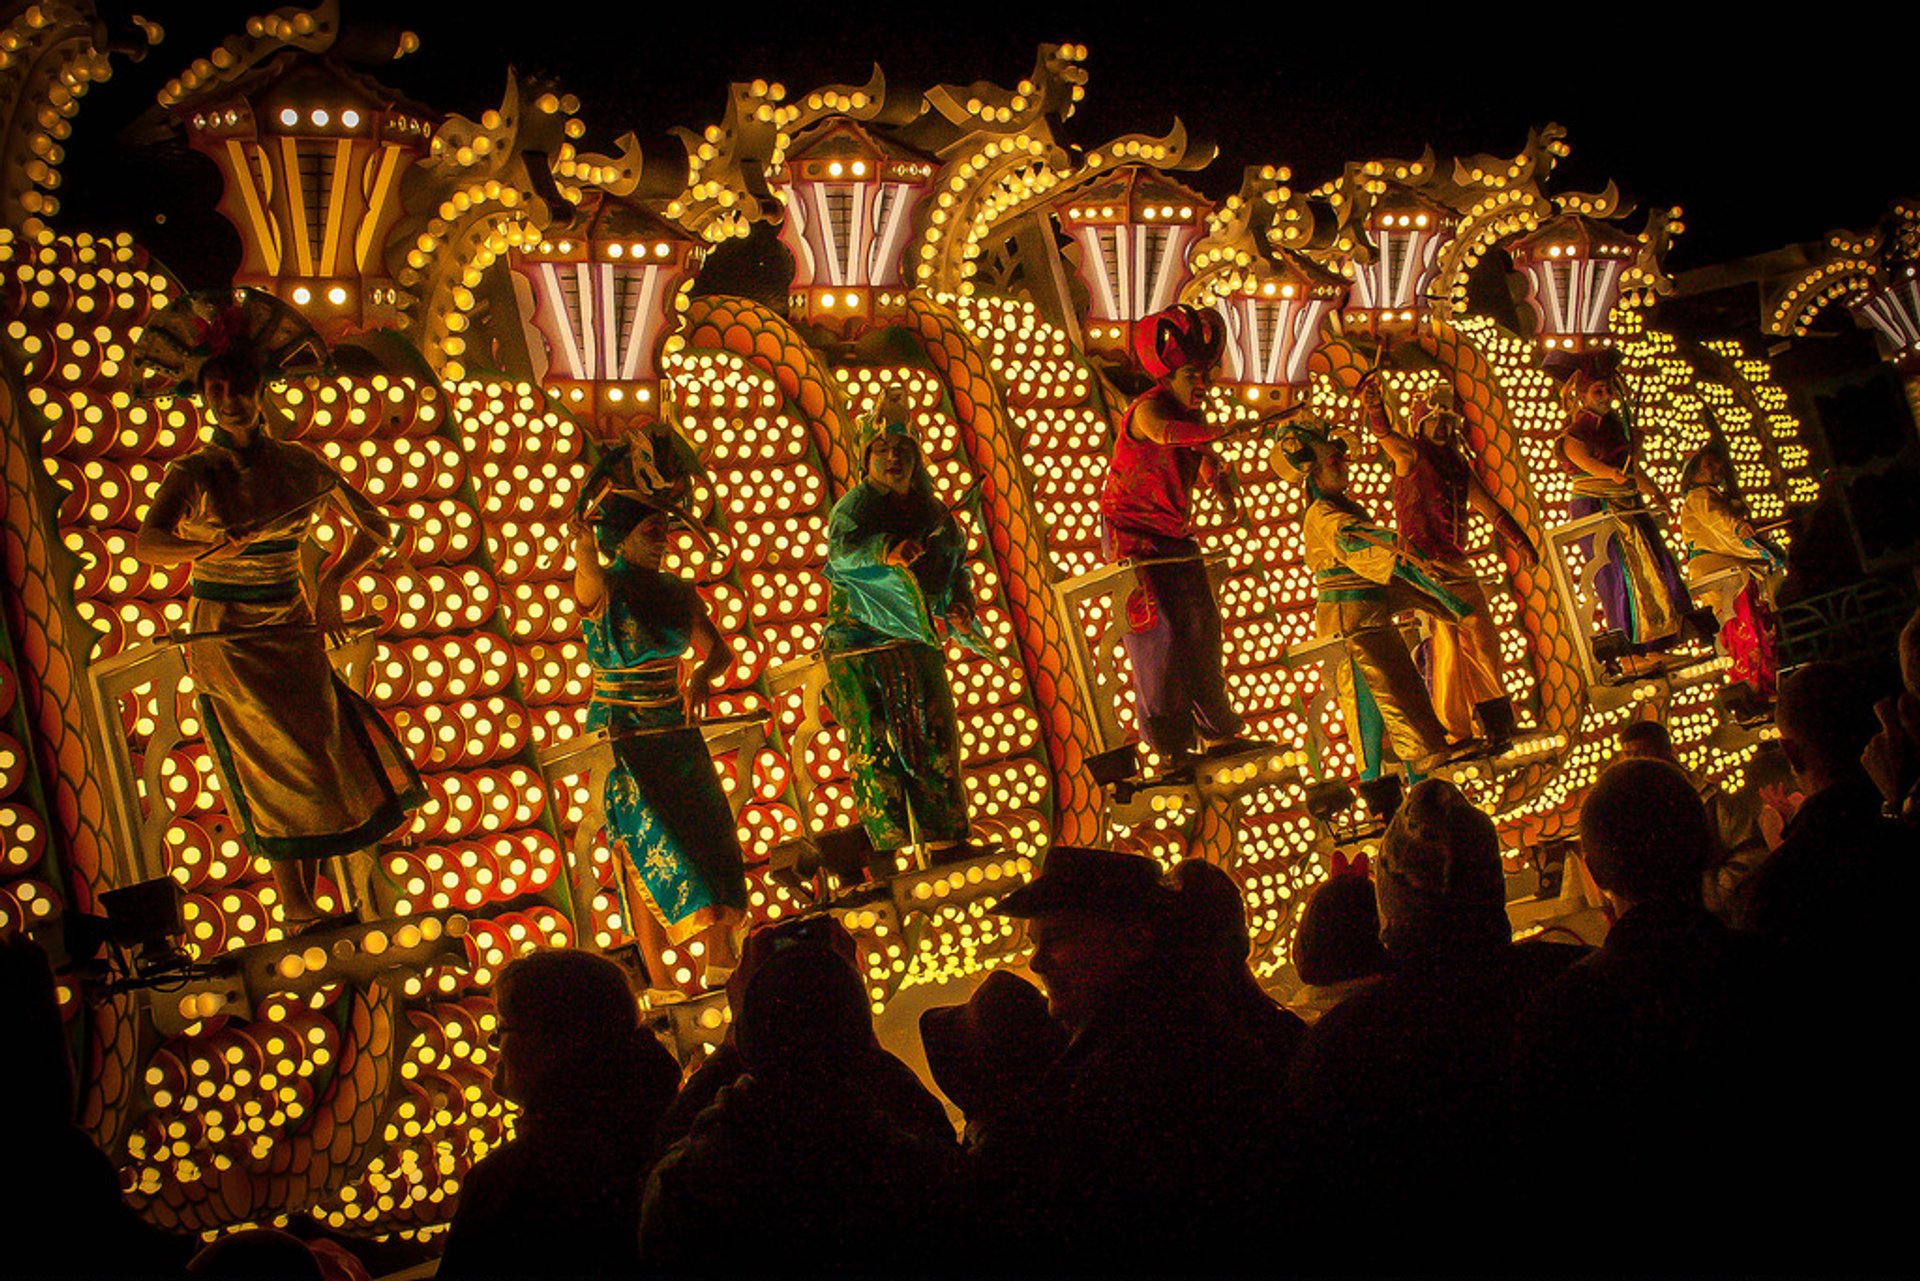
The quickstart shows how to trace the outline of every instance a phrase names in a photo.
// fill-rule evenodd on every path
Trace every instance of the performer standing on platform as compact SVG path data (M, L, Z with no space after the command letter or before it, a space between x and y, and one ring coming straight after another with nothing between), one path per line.
M1604 511L1615 518L1607 560L1594 579L1608 623L1625 634L1634 654L1643 656L1678 644L1688 626L1704 638L1713 636L1712 618L1694 612L1678 566L1663 540L1651 503L1662 501L1658 488L1638 467L1639 433L1615 404L1612 380L1576 368L1562 390L1570 421L1560 440L1560 454L1574 481L1569 513L1575 520Z
M586 727L608 731L615 763L603 791L607 832L623 866L628 920L639 942L653 988L677 988L663 953L698 939L703 944L709 987L732 969L736 955L735 932L745 919L748 893L736 825L698 725L714 680L733 659L692 582L660 570L669 535L669 514L640 493L617 490L599 499L597 509L575 522L575 590L581 609L583 641L595 676ZM696 662L682 680L682 657L691 646Z
M1451 620L1467 615L1470 607L1440 584L1434 571L1400 545L1393 532L1378 525L1348 492L1347 447L1321 427L1298 423L1283 430L1270 460L1281 477L1301 481L1308 501L1303 520L1305 562L1314 575L1317 598L1316 623L1320 637L1338 637L1345 643L1347 661L1336 666L1336 691L1364 782L1383 777L1387 748L1415 774L1424 774L1464 753L1460 744L1450 744L1393 616L1408 608Z
M362 850L394 830L422 797L421 780L384 719L336 676L328 657L327 637L342 632L341 589L393 536L387 519L312 449L274 439L264 408L264 383L282 370L267 364L285 353L255 336L260 329L289 324L271 298L228 295L225 308L211 313L204 361L191 371L212 430L206 443L169 466L135 541L134 553L144 564L192 565L185 666L198 692L206 739L221 772L228 812L250 854L270 860L284 923L294 931L325 921L315 897L319 860ZM354 535L321 575L311 597L302 577L301 556L313 522L327 507L346 517Z
M1783 568L1782 558L1760 538L1735 506L1730 467L1711 445L1692 454L1681 470L1682 503L1679 528L1686 545L1688 578L1695 583L1730 570L1740 570L1745 576L1744 584L1725 611L1715 611L1720 624L1719 640L1731 661L1730 679L1748 684L1769 701L1775 693L1777 670L1771 627L1771 614L1765 599L1767 581Z
M870 416L862 420L864 478L836 503L830 515L825 575L830 587L823 644L828 678L827 701L847 738L855 800L873 846L886 852L921 845L933 865L966 855L969 822L961 772L957 718L940 647L943 634L986 656L994 651L977 628L964 533L934 491L903 388L889 387Z
M1196 760L1268 745L1240 737L1247 726L1230 701L1224 679L1220 613L1191 524L1193 485L1205 480L1230 507L1238 510L1232 475L1211 445L1235 431L1205 423L1202 406L1207 383L1225 336L1217 312L1179 305L1140 321L1135 334L1135 353L1155 385L1123 411L1101 500L1103 550L1112 562L1133 561L1142 585L1126 603L1129 629L1126 640L1142 737L1167 763L1167 775L1189 775Z
M1473 736L1476 716L1490 751L1503 751L1515 734L1515 714L1500 674L1499 640L1489 603L1464 549L1470 507L1487 519L1501 539L1516 549L1524 564L1538 563L1538 552L1510 512L1499 505L1470 467L1457 446L1459 418L1454 410L1452 388L1442 381L1428 391L1412 432L1396 432L1379 379L1368 380L1361 395L1373 433L1394 469L1393 498L1400 539L1437 571L1437 581L1472 610L1464 619L1435 614L1430 649L1430 684L1435 712L1451 737L1460 741Z

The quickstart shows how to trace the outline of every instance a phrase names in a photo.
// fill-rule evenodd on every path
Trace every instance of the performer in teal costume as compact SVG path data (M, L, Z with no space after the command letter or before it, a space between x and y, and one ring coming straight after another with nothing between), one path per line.
M828 702L848 741L851 779L862 820L875 847L890 852L915 844L926 847L929 863L945 862L966 848L969 824L961 775L957 720L940 648L943 633L984 655L994 652L977 628L963 531L934 492L903 395L892 389L864 425L866 477L837 502L830 516L827 574L830 590L823 645L828 673Z
M616 760L603 792L608 835L623 864L628 914L655 988L677 987L661 953L700 938L711 979L734 962L736 929L744 919L747 903L744 862L731 812L697 723L714 678L732 658L692 583L660 570L670 519L662 509L621 491L601 499L593 523L577 522L576 589L582 609L583 640L595 675L586 728L607 730ZM698 661L683 683L681 657L692 646ZM602 569L598 553L609 553L612 564Z

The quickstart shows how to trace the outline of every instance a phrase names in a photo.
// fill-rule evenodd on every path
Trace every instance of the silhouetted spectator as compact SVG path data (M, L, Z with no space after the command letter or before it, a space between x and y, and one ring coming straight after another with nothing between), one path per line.
M952 1127L945 1110L912 1069L870 1036L870 1047L849 1070L857 1074L860 1088L897 1127L940 1141L952 1139ZM726 982L729 1007L738 1011L747 985L767 957L804 939L826 946L858 973L858 948L851 934L832 917L823 914L757 927L744 943L740 963ZM736 1044L737 1023L729 1025L727 1037L708 1057L685 1084L660 1125L660 1146L662 1150L690 1134L698 1115L713 1104L722 1090L747 1071Z
M1792 774L1776 744L1764 744L1747 766L1744 784L1735 791L1695 777L1679 760L1666 727L1657 720L1635 720L1619 731L1618 741L1622 758L1657 760L1671 764L1685 773L1707 810L1713 827L1712 855L1703 876L1703 904L1727 924L1738 927L1744 925L1753 874L1773 852L1762 831L1763 792L1790 782Z
M1068 1031L1049 1014L1046 997L1030 983L1005 970L993 970L962 1005L931 1007L920 1015L919 1027L928 1065L936 1084L965 1117L964 1144L971 1150L991 1141L996 1127L1022 1120L1046 1071L1067 1045Z
M507 965L495 988L499 1017L494 1089L521 1107L514 1138L471 1169L462 1187L439 1275L445 1278L480 1276L608 1275L632 1271L637 1263L635 1239L641 1187L655 1151L655 1129L678 1084L679 1070L672 1056L640 1022L637 1002L619 966L585 950L536 951Z
M1583 1242L1583 1260L1637 1270L1656 1257L1662 1270L1744 1267L1768 1261L1759 1224L1733 1235L1710 1228L1743 1220L1756 1192L1786 1173L1769 1162L1782 1130L1766 1121L1778 1058L1762 1034L1782 1024L1772 1011L1757 941L1735 935L1702 907L1702 871L1714 852L1715 830L1690 778L1668 761L1642 759L1619 761L1605 771L1581 807L1581 840L1592 874L1618 914L1602 948L1557 977L1520 1017L1516 1039L1515 1096L1521 1155L1550 1162L1562 1187L1601 1229ZM1537 1226L1551 1236L1567 1225L1548 1216Z
M987 1196L973 1206L976 1234L1000 1243L985 1265L1040 1271L1159 1268L1204 1271L1265 1265L1268 1249L1252 1226L1272 1219L1277 1142L1270 1122L1275 1083L1262 1068L1263 1052L1215 998L1183 988L1174 978L1166 941L1173 898L1151 860L1105 850L1055 846L1039 878L999 900L992 910L1029 921L1033 970L1046 984L1052 1009L1074 1035L1041 1084L1027 1143L996 1145L979 1153L969 1182Z
M6 1048L0 1052L0 1096L8 1106L7 1150L14 1173L0 1202L0 1237L7 1276L149 1277L177 1274L191 1255L196 1242L167 1234L142 1221L123 1200L113 1163L75 1123L74 1083L57 1001L55 980L44 950L18 936L0 941L0 1026L5 1028Z
M1804 666L1783 679L1775 712L1776 725L1796 781L1805 798L1786 825L1780 845L1753 877L1749 922L1753 930L1790 951L1795 965L1825 967L1850 957L1872 968L1896 961L1889 945L1904 933L1913 864L1912 834L1881 815L1882 799L1859 762L1877 728L1870 695L1853 673L1839 664L1822 662Z
M1907 823L1910 829L1920 824L1920 610L1905 625L1899 637L1898 654L1902 690L1874 705L1880 728L1862 754L1861 763L1882 797L1884 814Z
M958 1151L950 1126L939 1140L898 1126L864 1083L875 1040L864 983L848 962L802 922L759 962L742 990L734 1021L737 1050L745 1072L720 1091L687 1135L662 1157L647 1184L641 1220L641 1256L648 1268L675 1273L918 1272L950 1250L958 1189Z
M1820 1171L1806 1193L1812 1222L1844 1218L1858 1228L1849 1235L1855 1258L1883 1267L1893 1260L1884 1232L1908 1213L1904 1186L1859 1159L1859 1139L1869 1134L1888 1151L1909 1150L1920 1136L1911 1082L1909 1028L1898 1012L1909 997L1912 948L1909 919L1914 899L1916 852L1912 830L1881 815L1881 797L1859 762L1876 729L1871 696L1848 668L1818 662L1796 670L1782 682L1774 719L1804 798L1773 855L1755 876L1750 917L1752 931L1781 948L1784 1005L1817 1017L1816 1034L1798 1039L1780 1069L1781 1080L1793 1082L1775 1097L1800 1115L1801 1168Z
M1556 973L1586 949L1555 944L1512 945L1499 849L1493 823L1448 782L1428 779L1413 787L1383 838L1375 885L1389 972L1380 983L1350 996L1313 1026L1294 1068L1292 1104L1307 1217L1323 1246L1340 1248L1339 1266L1364 1270L1395 1265L1444 1269L1484 1263L1481 1231L1511 1187L1507 1182L1511 1043L1517 1011Z
M1331 877L1314 888L1300 914L1294 945L1295 969L1304 986L1288 1007L1311 1025L1351 994L1377 982L1385 973L1387 958L1380 940L1380 925L1375 890L1365 858L1337 868Z
M1252 944L1241 888L1229 873L1203 860L1190 857L1176 866L1169 879L1175 891L1168 940L1169 959L1175 980L1220 1005L1238 1024L1240 1033L1263 1050L1264 1066L1276 1083L1282 1080L1306 1033L1306 1024L1297 1014L1280 1006L1262 989L1249 964Z

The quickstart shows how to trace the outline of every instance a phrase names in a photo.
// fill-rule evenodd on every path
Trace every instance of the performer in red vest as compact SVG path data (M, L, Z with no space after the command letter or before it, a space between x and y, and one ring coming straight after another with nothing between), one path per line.
M1231 473L1211 446L1237 429L1208 425L1202 413L1203 396L1225 338L1218 313L1179 305L1140 321L1135 334L1135 354L1155 385L1129 405L1122 416L1101 501L1103 549L1112 562L1133 561L1142 585L1127 601L1129 655L1142 738L1166 761L1168 774L1185 774L1200 757L1225 755L1267 745L1241 737L1246 726L1229 699L1223 674L1221 618L1191 522L1192 487L1206 480L1229 505L1235 502Z

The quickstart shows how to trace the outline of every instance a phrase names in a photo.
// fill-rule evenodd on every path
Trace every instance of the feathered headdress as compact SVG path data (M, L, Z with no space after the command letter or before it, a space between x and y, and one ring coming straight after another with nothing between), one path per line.
M242 359L259 370L264 381L301 377L323 371L327 364L327 347L304 316L274 297L260 290L242 288L227 290L203 290L188 294L148 320L134 349L135 393L142 396L179 395L196 392L202 367L211 360Z

